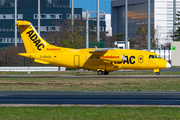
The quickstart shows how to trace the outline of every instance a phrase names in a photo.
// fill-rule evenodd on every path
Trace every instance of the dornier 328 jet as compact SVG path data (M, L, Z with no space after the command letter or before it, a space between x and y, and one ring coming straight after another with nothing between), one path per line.
M44 64L50 64L63 67L77 69L86 69L99 72L98 73L98 75L108 75L109 72L118 70L122 69L127 70L125 69L142 70L153 70L158 76L160 73L160 69L170 68L172 66L157 54L152 52L139 50L124 49L106 48L99 48L79 49L75 49L53 46L55 45L51 45L41 38L30 22L26 21L22 21L18 20L16 26L18 26L21 35L26 51L26 53L19 53L20 57L21 56L27 57L35 60L33 61L36 62Z

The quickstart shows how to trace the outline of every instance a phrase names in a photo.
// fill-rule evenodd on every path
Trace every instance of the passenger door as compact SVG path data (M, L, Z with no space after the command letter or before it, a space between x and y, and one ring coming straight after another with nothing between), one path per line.
M79 55L75 55L74 58L74 65L75 67L79 67L80 63L80 56Z

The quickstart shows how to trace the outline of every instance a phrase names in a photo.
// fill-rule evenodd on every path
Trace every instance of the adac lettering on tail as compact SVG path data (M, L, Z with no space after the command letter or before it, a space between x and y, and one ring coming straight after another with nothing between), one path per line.
M36 33L34 34L33 35L34 31L35 30L32 30L28 32L25 34L29 34L30 39L34 42L32 43L35 43L35 47L36 46L38 50L42 50L40 49L45 47L45 46L42 42L41 44L41 39L39 39Z

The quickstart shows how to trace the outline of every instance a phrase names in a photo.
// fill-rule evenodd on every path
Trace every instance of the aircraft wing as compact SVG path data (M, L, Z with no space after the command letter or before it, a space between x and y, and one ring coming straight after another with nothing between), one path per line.
M120 53L117 53L114 48L104 48L100 49L91 49L90 48L89 53L95 54L102 55L101 59L104 59L102 60L113 62L111 61L116 62L121 62L126 60L124 59L126 59L124 54Z
M116 50L113 48L102 48L98 49L93 49L89 50L89 53L96 53L94 54L98 53L96 54L100 53L98 54L103 53L104 53L108 51L109 50Z

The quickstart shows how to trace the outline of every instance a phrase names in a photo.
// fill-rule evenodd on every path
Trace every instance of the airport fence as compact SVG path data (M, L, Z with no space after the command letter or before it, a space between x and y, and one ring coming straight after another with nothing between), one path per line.
M166 48L160 49L162 48L158 48L150 51L158 54L164 59L169 62L171 62L171 48Z
M0 67L0 71L5 72L25 72L40 71L47 71L45 72L52 71L66 71L66 68L64 67L56 67L58 66L51 67L47 67L37 66L33 66L27 67L29 66L25 67L14 66L12 67Z

